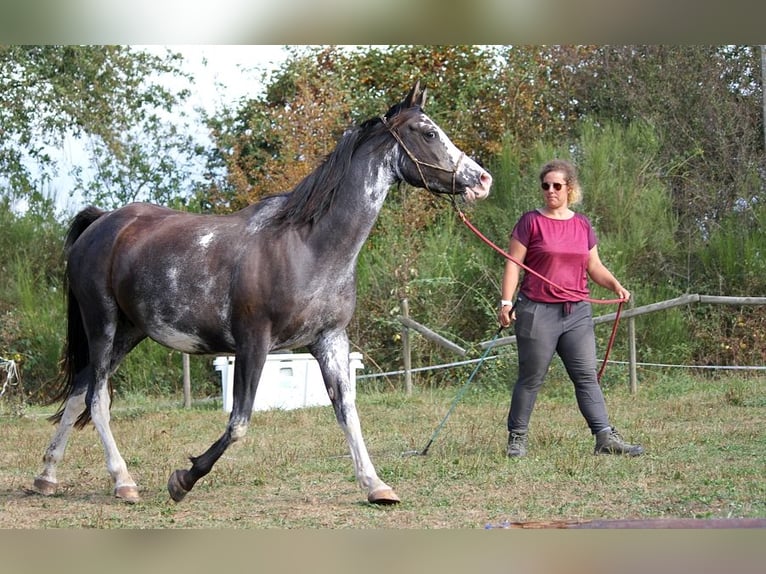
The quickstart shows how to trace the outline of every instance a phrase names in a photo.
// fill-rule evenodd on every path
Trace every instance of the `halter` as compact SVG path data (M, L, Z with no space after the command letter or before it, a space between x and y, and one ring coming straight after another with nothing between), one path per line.
M441 194L458 195L456 188L456 175L459 167L466 153L462 151L454 169L450 169L426 162L420 160L416 158L403 141L397 131L390 126L384 116L379 116L383 124L405 152L409 158L416 166L421 179L422 184L427 191L434 194ZM437 191L430 189L424 176L421 166L427 167L452 174L452 189L448 192Z

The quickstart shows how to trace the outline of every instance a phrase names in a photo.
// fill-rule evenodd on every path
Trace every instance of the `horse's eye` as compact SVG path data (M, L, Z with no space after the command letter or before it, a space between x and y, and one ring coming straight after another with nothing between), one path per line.
M424 135L425 139L432 140L436 138L437 136L436 132L434 130L430 130L424 133Z

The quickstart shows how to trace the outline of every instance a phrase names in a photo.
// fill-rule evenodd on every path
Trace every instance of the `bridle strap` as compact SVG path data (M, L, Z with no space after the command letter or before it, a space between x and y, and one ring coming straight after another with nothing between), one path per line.
M410 159L415 165L418 171L422 183L425 189L431 193L436 194L444 194L457 195L456 186L456 175L459 167L466 153L462 151L457 163L454 169L450 169L434 164L422 161L415 157L406 145L398 133L388 122L384 116L379 116L383 124L398 143ZM422 166L437 170L446 172L452 174L452 188L450 192L444 192L432 190L428 185L422 170Z

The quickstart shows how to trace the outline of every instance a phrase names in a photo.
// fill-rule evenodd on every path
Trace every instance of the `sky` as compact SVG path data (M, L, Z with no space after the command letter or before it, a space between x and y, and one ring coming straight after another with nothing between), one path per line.
M200 117L196 110L201 109L210 115L246 96L256 97L264 87L261 82L262 73L276 70L287 58L288 54L284 45L136 45L132 47L162 55L166 50L181 53L185 59L182 69L194 76L195 82L185 110L190 117ZM73 186L67 174L73 166L87 167L88 163L84 145L76 139L68 138L61 148L52 150L52 155L59 163L59 175L50 181L50 192L55 195L57 210L62 213L71 212L82 207L77 198L70 197L69 191ZM200 121L198 137L202 141L207 140L207 132ZM17 211L25 211L26 202L22 200L14 206ZM169 87L173 86L177 79L168 79Z
M276 69L287 58L287 53L283 45L178 45L156 46L135 46L153 52L160 52L166 49L181 53L185 58L185 70L193 74L196 81L189 103L195 107L203 107L208 114L220 108L223 103L232 102L246 95L257 95L263 86L259 83L262 72Z

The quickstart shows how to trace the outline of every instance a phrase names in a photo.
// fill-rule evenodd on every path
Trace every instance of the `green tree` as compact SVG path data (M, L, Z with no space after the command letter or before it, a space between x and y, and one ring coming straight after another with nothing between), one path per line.
M729 214L739 205L765 201L760 175L764 168L762 129L759 50L752 46L642 46L604 46L594 51L578 65L575 99L582 116L628 124L639 119L652 124L660 140L662 170L672 193L673 207L680 219L680 228L691 244L708 235L710 225Z
M0 140L0 169L7 180L0 193L12 198L34 199L59 172L52 150L61 147L68 137L86 143L89 165L76 165L68 175L75 181L71 194L79 193L87 200L110 208L139 198L164 203L187 194L190 177L186 167L196 151L191 138L179 124L180 106L190 94L188 87L174 92L161 82L162 75L189 80L180 70L181 55L168 52L162 57L125 46L46 46L0 46L0 120L3 136Z

